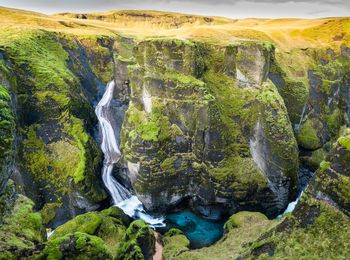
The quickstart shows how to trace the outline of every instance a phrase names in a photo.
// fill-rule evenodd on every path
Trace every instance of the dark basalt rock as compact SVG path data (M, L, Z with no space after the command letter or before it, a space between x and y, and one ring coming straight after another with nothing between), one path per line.
M196 212L209 213L212 209L215 213L206 215L217 218L222 215L231 214L238 210L249 209L261 210L271 217L282 211L296 190L297 169L298 165L296 144L284 104L275 87L267 78L273 49L257 43L241 43L224 47L212 46L205 46L199 43L175 40L161 39L141 42L135 50L136 64L128 67L131 92L129 107L126 112L121 133L121 146L124 164L128 166L131 184L147 210L163 212L186 200Z

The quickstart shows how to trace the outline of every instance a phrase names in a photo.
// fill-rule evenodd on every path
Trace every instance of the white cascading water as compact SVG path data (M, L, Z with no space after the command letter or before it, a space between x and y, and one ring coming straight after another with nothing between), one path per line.
M101 148L103 152L105 157L103 165L102 174L102 178L105 185L109 191L112 197L113 201L115 205L120 202L130 197L131 193L113 178L112 173L114 164L118 162L121 156L117 143L113 128L108 118L108 113L110 113L110 105L113 95L115 84L113 80L107 84L106 90L102 98L98 104L95 110L96 114L98 118L102 134L102 139Z
M276 217L277 219L281 218L285 215L289 213L292 213L294 210L300 199L303 194L303 190L299 195L295 201L290 202L284 212Z
M96 107L95 112L98 118L102 136L101 148L105 157L102 172L102 179L105 185L112 197L114 205L115 205L122 209L125 213L131 217L143 219L144 221L152 226L164 226L164 218L160 217L160 218L153 217L147 214L144 209L142 204L139 199L117 181L112 175L114 165L120 160L121 156L114 130L110 121L108 118L111 114L110 109L110 104L112 100L115 86L114 80L107 84L105 92L102 98Z

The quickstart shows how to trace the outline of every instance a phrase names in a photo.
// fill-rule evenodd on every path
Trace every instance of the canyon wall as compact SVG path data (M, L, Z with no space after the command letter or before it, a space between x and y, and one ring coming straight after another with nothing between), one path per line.
M272 45L255 42L240 42L230 45L222 46L170 39L156 39L139 43L135 49L134 54L136 61L134 65L128 67L131 93L129 108L126 113L121 136L122 142L121 148L128 166L130 179L137 194L147 209L160 212L170 208L181 202L186 201L198 211L210 217L217 217L222 213L231 213L244 209L258 209L270 216L278 214L295 194L298 176L298 150L284 102L275 86L267 77L272 64L274 49Z

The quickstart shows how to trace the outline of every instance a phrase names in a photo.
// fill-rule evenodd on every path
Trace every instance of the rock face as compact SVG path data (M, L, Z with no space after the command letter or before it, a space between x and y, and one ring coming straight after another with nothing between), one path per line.
M14 146L15 128L15 101L13 96L11 98L12 86L8 79L9 72L6 68L6 64L0 51L0 133L1 137L0 142L0 195L1 195L6 186L8 180L14 170L14 160L15 150Z
M350 215L350 195L349 191L350 177L350 165L349 161L350 155L350 129L347 129L345 133L336 141L330 153L326 156L325 161L322 161L320 167L316 173L315 177L311 183L309 188L314 197L320 200L325 200L330 204L336 206L348 215Z
M348 59L342 54L336 55L332 52L328 52L323 55L320 63L312 68L308 72L308 77L310 89L308 98L302 113L303 118L300 119L297 134L298 143L303 149L314 151L324 146L339 135L340 128L348 122L349 115L350 101L349 95L350 85L348 74L350 66Z
M44 251L44 255L47 257L51 255L53 257L55 254L62 257L87 257L88 255L91 257L97 257L101 254L105 254L110 258L116 257L118 247L123 241L126 231L126 229L130 223L130 218L122 212L122 210L116 207L111 207L111 208L98 212L91 212L80 215L60 226L55 230L53 234L49 237L47 245ZM85 241L82 246L79 245L79 241ZM96 248L89 251L89 247ZM97 255L90 255L92 253Z
M347 258L349 251L350 226L349 207L349 165L350 145L349 130L347 130L334 144L332 149L320 166L300 200L292 214L285 218L274 228L262 234L258 240L254 242L248 250L248 254L242 254L241 257L246 258L256 258L269 255L271 258L276 259L286 258L291 259L298 259L302 257L309 259L318 259L324 257L330 259L338 259Z
M0 259L7 259L30 258L38 254L42 248L42 244L45 239L45 231L40 213L33 211L34 203L25 196L16 194L14 183L9 181L0 198Z
M129 177L139 198L149 210L162 211L186 200L197 210L210 217L217 216L224 212L229 213L244 209L258 209L270 216L275 215L285 207L289 199L293 197L297 184L298 150L284 102L273 83L267 79L274 50L271 45L253 42L242 42L226 46L219 46L195 42L166 39L157 39L140 42L135 50L136 64L128 67L131 92L130 104L126 113L121 135L121 146L125 162L129 169Z
M40 30L20 32L10 30L9 33L15 35L10 41L4 40L0 42L0 121L0 131L2 136L0 146L0 193L10 174L18 185L22 186L22 191L35 202L35 210L41 210L46 225L54 227L76 215L86 211L96 209L107 197L99 177L100 167L102 156L99 148L93 137L97 122L92 106L99 98L99 87L112 78L113 70L113 39L109 37L98 36L88 37L84 36L74 37ZM15 119L18 136L14 139ZM12 146L15 139L16 145Z
M153 259L153 256L155 252L155 235L153 230L142 220L137 220L132 222L128 228L125 234L123 242L119 245L117 259L134 260L149 260Z

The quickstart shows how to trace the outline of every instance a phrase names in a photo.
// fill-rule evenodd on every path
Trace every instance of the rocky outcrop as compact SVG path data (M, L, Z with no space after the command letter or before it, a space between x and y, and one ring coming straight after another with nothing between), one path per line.
M131 221L129 217L122 212L122 210L116 207L112 207L99 212L91 212L80 215L60 226L59 226L49 238L43 254L47 257L56 254L61 256L59 259L66 257L87 257L90 253L78 245L81 239L87 243L94 243L91 245L84 245L89 252L89 247L96 248L90 251L95 254L98 254L90 257L96 257L102 253L108 255L111 259L117 256L117 250L123 241L127 228ZM58 250L63 247L63 250Z
M1 195L6 186L8 180L14 170L15 166L15 161L14 159L16 150L14 146L15 138L15 103L14 96L10 94L12 93L13 89L12 85L9 80L10 77L9 72L6 68L6 64L2 54L0 51L0 133L1 137L0 142L0 195Z
M46 259L75 259L79 258L84 259L106 259L110 260L114 258L101 238L94 236L89 235L85 233L76 232L53 240L49 240L43 252L43 257Z
M337 55L329 50L322 57L320 63L311 68L308 72L309 88L309 96L302 113L302 117L299 122L297 134L298 143L303 149L314 151L322 147L339 136L340 127L348 124L349 118L348 112L349 110L349 91L350 87L348 75L350 64L348 60L341 54Z
M256 259L266 258L273 259L298 259L302 258L311 259L325 258L330 259L345 259L349 253L348 242L350 236L349 197L348 189L349 173L349 151L350 145L349 131L347 129L335 143L301 197L293 212L279 219L268 220L261 213L245 212L239 212L230 217L225 224L225 232L224 237L212 246L193 251L189 250L178 233L172 237L165 236L165 255L179 259L204 259L221 258Z
M285 207L289 199L293 197L297 183L298 151L291 126L284 103L276 88L267 78L271 65L270 61L274 50L271 45L253 42L240 42L226 46L220 46L169 39L158 39L140 42L135 50L136 64L128 67L131 92L130 104L126 114L121 135L122 141L121 147L125 163L129 169L129 176L136 193L147 209L157 211L163 211L183 201L187 200L196 210L209 217L218 216L222 213L230 213L244 209L258 209L270 216L275 215Z
M155 252L155 235L153 230L142 220L137 220L132 222L128 228L125 234L124 240L120 245L118 249L118 254L117 259L134 260L149 260L153 259L153 256Z
M348 128L339 139L335 143L330 153L326 156L325 160L321 162L320 167L316 173L316 176L311 183L309 188L314 197L320 200L324 200L330 204L337 207L349 216L350 214L350 195L349 191L350 177L350 165L349 161L350 155L350 131Z
M39 30L18 34L9 41L0 46L2 51L0 73L6 76L6 80L16 85L11 90L11 95L17 100L16 109L18 119L17 126L19 134L16 147L18 151L16 160L8 160L18 169L12 176L16 183L23 187L23 192L35 202L37 210L41 210L46 225L54 227L76 215L98 208L107 197L99 177L102 156L99 148L93 136L97 122L92 106L99 97L99 87L112 78L113 70L113 46L114 38L101 36L84 36L74 37ZM9 88L1 86L1 97L9 101ZM9 136L2 140L10 145L14 127L7 127ZM12 124L10 118L12 112L6 112L6 121L1 117L1 124ZM1 75L1 85L6 83ZM8 152L0 154L5 156Z
M349 196L349 165L350 145L349 130L347 130L334 144L332 149L320 166L300 200L292 214L283 219L275 228L264 232L250 247L247 253L242 253L241 257L246 258L259 258L267 255L274 259L279 259L282 257L293 259L297 259L301 257L318 259L323 257L328 259L339 258L346 258L349 252L347 240L350 237Z
M102 211L89 212L78 216L55 229L53 233L49 238L43 251L42 256L49 259L85 258L100 259L151 259L155 251L155 237L154 232L143 220L138 220L131 222L131 220L122 210L117 207L112 207Z
M15 187L13 182L9 181L3 193L0 197L0 258L3 259L34 258L34 256L38 256L43 247L42 244L45 239L45 231L40 213L32 211L34 204L31 200L24 196L16 193Z

